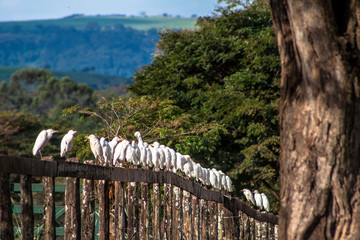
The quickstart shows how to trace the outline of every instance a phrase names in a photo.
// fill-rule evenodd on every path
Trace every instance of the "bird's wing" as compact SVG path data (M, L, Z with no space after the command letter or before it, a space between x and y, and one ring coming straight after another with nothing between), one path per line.
M47 139L47 135L46 130L42 130L37 137L35 143L33 147L33 154L34 156L38 154L38 153L47 142L48 141Z

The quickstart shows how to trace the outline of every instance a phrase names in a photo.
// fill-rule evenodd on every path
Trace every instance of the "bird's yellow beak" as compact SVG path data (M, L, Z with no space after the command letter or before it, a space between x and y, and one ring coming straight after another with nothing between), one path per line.
M77 131L73 130L74 133L77 133Z
M59 132L58 130L53 130L54 133Z

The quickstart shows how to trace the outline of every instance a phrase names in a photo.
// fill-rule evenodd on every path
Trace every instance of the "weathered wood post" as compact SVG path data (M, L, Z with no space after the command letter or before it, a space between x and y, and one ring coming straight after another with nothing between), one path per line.
M9 178L9 174L0 172L0 226L0 240L9 240L14 239L13 227L12 214L12 210L10 194Z
M261 223L257 220L255 218L255 239L257 240L261 240L262 231L261 230Z
M130 182L128 185L128 203L127 207L128 211L128 227L127 231L128 235L128 239L139 239L138 222L137 205L138 201L137 196L137 183L135 182Z
M22 239L25 240L33 240L34 238L34 219L33 208L32 187L32 176L30 175L20 175L21 193L21 227Z
M207 206L206 202L204 199L200 199L200 239L205 240L209 239L208 238L208 221Z
M225 234L225 238L228 239L235 239L236 237L236 232L235 232L237 227L234 222L234 217L231 211L225 207L224 208L224 218Z
M239 209L238 211L238 215L237 215L239 219L239 226L238 224L239 232L239 239L244 239L244 218L242 213Z
M191 211L191 197L190 193L184 190L183 192L182 205L182 214L183 228L182 226L183 234L183 238L186 239L191 239L192 234L192 230Z
M161 239L161 221L160 216L161 210L161 197L160 186L158 183L154 183L156 184L153 184L153 239L156 240Z
M55 220L55 199L54 201L55 194L55 178L53 177L44 177L46 176L42 177L43 189L43 227L44 225L43 232L43 239L46 240L54 240L56 239ZM54 161L52 156L47 156L42 158L42 160L49 161Z
M94 185L94 181L90 179L83 179L83 188L81 206L81 239L84 240L93 240L95 237L95 200ZM94 161L90 160L85 160L84 163L87 164L94 164Z
M191 239L195 239L198 240L200 239L200 235L199 224L200 223L199 218L200 211L199 210L199 201L197 197L193 195L191 197L191 208L192 214L191 212L192 222L192 235Z
M265 240L269 239L268 228L268 224L267 222L263 222L261 223L262 227L262 239Z
M182 224L181 220L182 216L181 211L181 190L179 187L175 186L173 186L173 217L172 222L173 220L172 229L172 235L173 239L182 239Z
M267 239L271 240L275 240L274 224L273 223L269 223L271 224L268 224L269 238Z
M124 187L125 187L123 182L116 181L115 184L115 218L117 225L116 224L115 235L115 239L124 240L125 238L125 196Z
M107 180L99 180L98 188L98 192L99 212L99 239L102 240L109 240L109 198L108 191L109 187L108 182Z
M209 239L212 240L217 240L218 238L218 214L217 205L216 203L212 201L208 201L209 219Z
M168 240L172 239L172 195L172 188L171 184L164 184L164 220L163 218L164 226L164 239L168 239Z
M218 239L223 239L225 238L224 221L224 207L222 203L218 203L217 205L218 209L218 227L217 225L218 231Z
M244 233L244 239L253 239L253 235L251 235L251 231L250 220L248 216L244 213L243 214Z
M149 238L149 220L150 216L149 209L149 184L147 183L141 183L141 211L139 229L139 236L141 240L148 240Z
M80 203L80 190L79 179L71 177L66 177L65 203L65 235L64 239L67 240L74 239L79 240L81 235L81 228L80 224L81 220ZM79 163L79 158L70 158L65 161Z

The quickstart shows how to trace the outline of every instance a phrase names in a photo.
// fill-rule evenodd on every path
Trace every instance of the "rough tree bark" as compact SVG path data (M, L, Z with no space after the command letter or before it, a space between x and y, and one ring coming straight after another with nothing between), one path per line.
M360 65L360 1L354 0L337 1L309 0L302 1L280 0L270 0L274 28L280 55L282 71L281 83L280 124L281 145L280 164L280 202L279 239L360 239L360 133L360 85L359 81Z

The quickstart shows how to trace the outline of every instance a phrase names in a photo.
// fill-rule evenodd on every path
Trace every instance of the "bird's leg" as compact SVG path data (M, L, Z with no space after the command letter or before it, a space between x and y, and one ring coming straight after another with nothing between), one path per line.
M39 153L42 161L43 158L41 152L41 150L39 150Z

